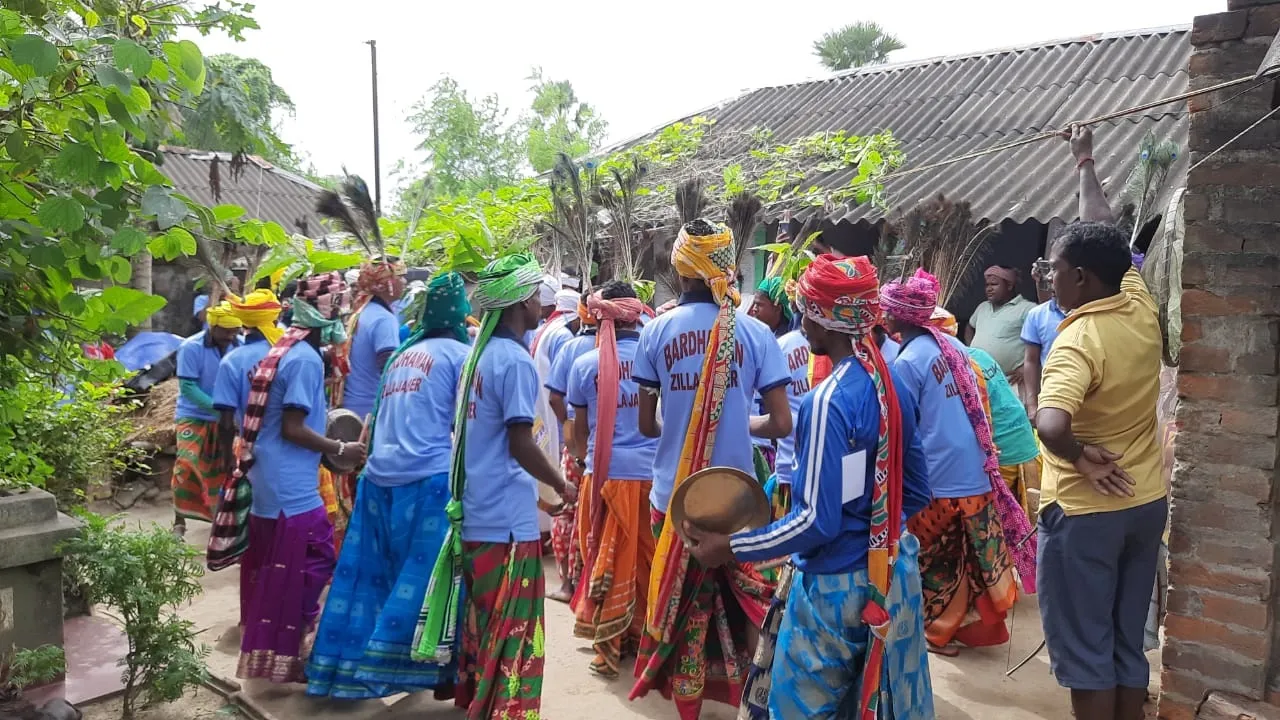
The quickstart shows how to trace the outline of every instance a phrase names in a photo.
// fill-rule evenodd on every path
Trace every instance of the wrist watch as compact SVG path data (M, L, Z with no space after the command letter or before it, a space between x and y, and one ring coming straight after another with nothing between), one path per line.
M343 441L339 441L339 448L336 454L337 457L343 457L345 451L346 443Z

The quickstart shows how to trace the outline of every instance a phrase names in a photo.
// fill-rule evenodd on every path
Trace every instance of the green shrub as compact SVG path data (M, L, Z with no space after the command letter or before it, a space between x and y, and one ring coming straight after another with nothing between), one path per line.
M91 483L122 470L135 453L125 441L133 426L125 416L133 407L132 403L119 403L121 389L111 379L118 364L86 361L86 365L76 368L75 377L85 378L72 383L61 378L40 374L11 362L0 371L0 463L0 489L31 487L45 489L54 494L63 510L84 506L86 493Z
M109 606L123 626L130 648L122 663L124 671L123 719L130 720L136 711L157 703L179 699L188 688L200 683L207 673L203 660L209 648L195 643L194 624L178 616L176 609L202 592L197 579L203 574L199 551L159 526L135 530L123 529L116 520L84 513L85 528L79 537L62 545L68 569L88 592L91 603Z
M51 682L65 673L65 654L62 648L50 645L46 645L33 649L15 649L9 662L8 681L18 689L38 686Z

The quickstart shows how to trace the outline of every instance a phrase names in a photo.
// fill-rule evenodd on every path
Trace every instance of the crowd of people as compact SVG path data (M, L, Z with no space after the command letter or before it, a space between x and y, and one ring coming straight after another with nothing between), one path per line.
M699 219L681 227L670 257L681 295L655 312L620 278L581 291L522 253L494 260L470 284L448 271L406 296L403 264L381 256L365 262L351 288L339 272L304 278L279 296L266 287L201 308L205 328L179 348L178 459L173 482L176 515L213 522L209 567L241 566L241 677L305 683L310 695L351 700L430 691L479 720L539 717L546 645L570 641L544 633L545 599L570 604L575 636L594 650L587 670L610 680L633 675L632 699L659 691L685 720L699 717L705 699L737 706L742 718L934 717L928 656L1009 642L1005 617L1023 593L1038 593L1051 665L1081 719L1140 719L1149 675L1142 642L1167 513L1156 419L1161 347L1156 306L1135 271L1094 172L1089 131L1078 128L1070 138L1081 186L1081 221L1065 228L1036 272L1042 305L1017 294L1018 270L997 266L985 271L987 297L961 335L955 316L938 306L940 283L925 270L882 284L870 259L820 251L799 277L767 277L742 310L732 235L725 226ZM687 478L707 468L733 468L762 483L770 522L725 535L691 521L674 499ZM363 439L345 442L325 435L330 407L368 418ZM543 559L549 545L560 586L546 592Z

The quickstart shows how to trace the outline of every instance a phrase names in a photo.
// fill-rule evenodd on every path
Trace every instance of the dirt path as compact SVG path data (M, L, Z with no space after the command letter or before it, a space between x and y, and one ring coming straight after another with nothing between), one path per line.
M1008 647L966 651L954 659L930 657L938 720L1071 720L1066 696L1049 675L1047 657L1042 652L1012 679L1005 677ZM572 637L572 617L566 605L548 602L546 625L547 649L542 716L552 720L588 720L632 718L668 720L676 717L673 706L656 695L632 703L625 699L632 683L624 679L608 682L588 672L587 665L592 656L586 644ZM311 720L353 720L403 718L427 719L460 717L450 704L436 702L431 697L403 696L383 700L353 703L308 699L300 686L275 687L254 681L246 686L247 693L280 719L304 718ZM213 673L233 678L238 655L238 573L233 570L207 574L202 580L205 592L183 612L202 633L203 641L213 648L208 662ZM1042 638L1035 597L1019 602L1014 620L1012 654L1014 663L1033 650ZM168 506L141 504L127 514L131 520L168 526L172 519ZM702 720L731 720L737 713L724 705L706 704ZM186 541L201 548L208 538L208 526L191 522ZM559 586L553 563L547 562L548 587ZM1153 672L1153 688L1159 675Z

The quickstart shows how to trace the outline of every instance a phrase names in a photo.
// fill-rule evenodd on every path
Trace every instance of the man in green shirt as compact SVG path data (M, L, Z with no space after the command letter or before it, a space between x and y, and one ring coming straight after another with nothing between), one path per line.
M970 319L966 337L967 344L985 351L993 357L1014 387L1020 384L1020 371L1025 355L1021 332L1026 316L1035 305L1017 293L1018 272L1016 268L1001 266L993 266L984 271L986 300L977 307Z

